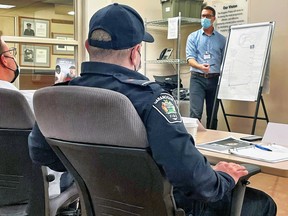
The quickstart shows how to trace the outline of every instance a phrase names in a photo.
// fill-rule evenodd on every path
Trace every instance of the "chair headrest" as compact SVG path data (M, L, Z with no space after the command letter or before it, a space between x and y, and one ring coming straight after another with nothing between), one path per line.
M30 129L32 128L35 121L33 112L32 111L26 99L19 91L1 88L0 91L0 128L11 129Z
M114 91L104 89L79 86L54 86L44 88L36 91L33 98L35 115L40 129L45 137L75 142L102 144L133 147L147 147L148 143L146 134L146 130L136 110L128 98L124 95Z

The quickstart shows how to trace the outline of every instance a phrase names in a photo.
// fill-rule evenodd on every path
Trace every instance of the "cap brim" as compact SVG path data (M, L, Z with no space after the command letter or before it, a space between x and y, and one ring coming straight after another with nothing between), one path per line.
M152 35L147 32L145 32L143 39L143 41L152 43L153 41L154 43L154 39Z

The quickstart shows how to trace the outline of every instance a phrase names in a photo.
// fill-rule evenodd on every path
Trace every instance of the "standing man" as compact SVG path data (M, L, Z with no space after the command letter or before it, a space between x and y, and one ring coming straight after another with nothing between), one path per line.
M186 58L189 65L191 74L190 83L190 117L201 120L203 111L204 100L206 100L206 112L207 116L206 127L210 129L210 121L212 120L211 129L217 129L217 123L218 101L215 105L215 116L211 119L214 102L216 95L218 80L220 73L220 68L223 58L226 40L225 37L216 31L213 26L216 13L213 7L207 6L202 9L201 16L201 22L202 28L190 34L187 39L186 50Z

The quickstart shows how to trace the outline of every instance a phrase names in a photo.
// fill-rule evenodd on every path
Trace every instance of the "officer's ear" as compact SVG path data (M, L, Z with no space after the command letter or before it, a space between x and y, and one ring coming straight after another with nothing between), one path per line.
M85 47L88 53L90 54L90 46L88 42L88 39L86 39L85 43Z
M136 45L130 49L131 51L130 55L130 59L133 65L135 65L137 62L137 58L140 58L141 60L141 51L140 53L141 48L141 44L138 44Z

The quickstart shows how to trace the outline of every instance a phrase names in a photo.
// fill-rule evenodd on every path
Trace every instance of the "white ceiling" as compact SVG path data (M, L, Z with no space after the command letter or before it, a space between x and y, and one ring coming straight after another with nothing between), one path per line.
M60 4L69 5L73 5L74 0L12 0L14 1L8 0L0 0L0 4L6 4L10 5L12 4L16 6L17 7L26 7L30 5L33 5L38 3L41 4L45 3L50 4Z
M40 7L44 7L46 6L51 7L51 6L55 8L55 12L56 14L67 15L67 14L69 11L73 11L73 6L74 0L12 0L14 1L8 0L0 0L0 4L15 5L16 7L9 10L10 12L14 10L16 10L16 11L22 8L31 8L29 9ZM0 9L0 11L2 10L2 15L6 13L5 9Z
M44 3L49 3L58 4L73 5L73 0L43 0Z

